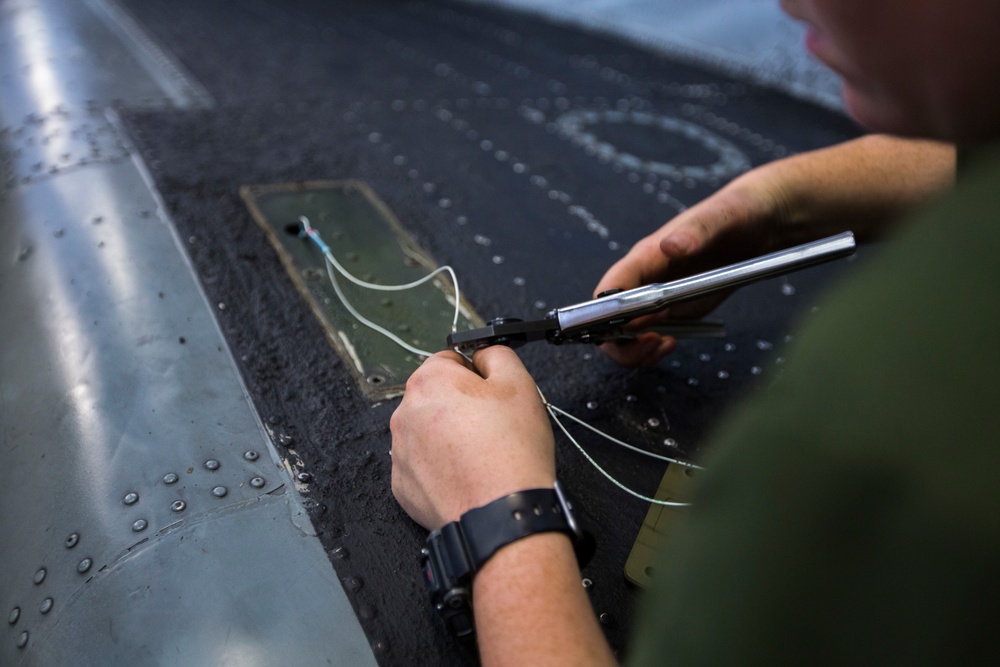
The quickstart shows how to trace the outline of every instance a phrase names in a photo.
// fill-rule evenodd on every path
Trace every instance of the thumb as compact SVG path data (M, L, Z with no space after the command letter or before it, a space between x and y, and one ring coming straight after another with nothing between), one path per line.
M741 191L732 189L724 190L681 213L665 226L664 233L660 240L660 249L669 259L679 259L697 254L723 233L745 225L748 218L752 216L751 203Z
M478 372L484 379L496 381L513 380L521 380L525 377L530 377L516 353L510 348L504 345L493 345L476 351L473 357L473 362Z

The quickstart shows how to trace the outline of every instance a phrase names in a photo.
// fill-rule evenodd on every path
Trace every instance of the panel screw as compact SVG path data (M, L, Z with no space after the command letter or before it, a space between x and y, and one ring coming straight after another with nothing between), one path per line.
M27 645L29 637L28 631L24 631L18 636L16 644L19 649L23 649Z
M82 574L87 572L91 569L92 565L92 559L88 557L81 560L77 567L78 573Z
M208 459L204 464L205 469L212 471L218 470L220 467L220 461L213 459Z
M183 511L186 507L186 503L182 500L175 500L171 505L171 510L175 512L179 512Z
M79 540L79 535L76 533L71 533L66 539L64 543L66 548L70 548L70 549L74 547L78 544Z
M251 486L255 488L261 488L264 486L265 482L264 478L257 476L258 477L253 477L250 481Z
M45 580L47 572L45 568L40 568L35 574L33 580L35 585L39 585Z
M132 525L132 532L141 532L147 528L148 524L145 519L137 519Z
M259 458L259 454L255 451L250 450L244 453L244 458L249 461L255 461Z
M8 617L8 624L12 625L16 624L19 619L20 615L20 607L14 607L11 611Z
M46 614L50 612L53 606L53 599L51 597L44 599L39 608L41 614Z
M215 497L222 498L226 496L228 492L227 488L224 486L218 486L212 489L212 493Z
M136 504L140 498L136 492L129 492L124 496L123 500L124 504L130 506Z

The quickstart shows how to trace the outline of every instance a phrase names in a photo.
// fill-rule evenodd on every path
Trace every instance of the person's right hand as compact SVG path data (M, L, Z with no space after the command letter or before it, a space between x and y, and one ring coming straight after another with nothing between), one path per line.
M952 183L955 166L954 146L871 135L839 145L770 163L742 175L702 202L677 215L660 229L641 240L605 274L595 289L595 295L614 288L627 289L676 279L852 229L861 241L876 236L900 213ZM675 339L647 331L626 342L604 344L603 349L613 359L626 366L650 367L675 348ZM639 330L674 319L702 318L727 296L717 293L632 322L628 327Z

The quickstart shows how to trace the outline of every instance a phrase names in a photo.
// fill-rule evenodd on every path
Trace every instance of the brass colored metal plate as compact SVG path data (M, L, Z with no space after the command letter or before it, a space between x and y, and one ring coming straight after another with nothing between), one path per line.
M306 216L341 265L351 274L367 282L388 285L406 284L426 276L438 266L411 238L389 210L362 181L345 180L242 187L240 195L271 242L291 278L325 328L328 339L355 376L363 392L374 401L401 394L407 379L423 359L358 321L341 303L328 278L324 256L311 239L298 235L298 216ZM455 294L449 278L444 274L411 290L393 292L375 291L358 286L337 274L338 284L354 309L415 347L432 352L445 349L454 314ZM483 326L482 319L462 302L458 330Z
M689 511L687 507L672 507L653 504L650 507L625 565L625 576L631 582L642 587L648 587L655 573L654 569L671 530L682 512ZM688 502L693 479L700 471L678 465L669 465L654 497L660 500Z

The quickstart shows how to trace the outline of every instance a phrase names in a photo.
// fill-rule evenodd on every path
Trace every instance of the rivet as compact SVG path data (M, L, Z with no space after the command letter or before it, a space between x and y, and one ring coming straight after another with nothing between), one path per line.
M71 533L66 539L64 543L66 548L73 548L78 544L79 540L79 534L75 533Z
M718 371L717 376L720 379L728 379L730 376L729 372L725 370L722 370Z
M132 532L141 532L147 528L148 522L144 519L137 519L132 525Z
M78 573L82 574L88 572L91 568L93 563L91 558L87 557L80 561L77 567Z
M48 596L41 604L39 610L41 614L46 614L50 612L52 608L54 603L52 598Z
M35 574L33 580L35 585L39 585L45 580L47 572L45 568L40 568Z
M228 492L227 488L224 486L218 486L212 489L212 493L215 497L222 498L226 496Z
M250 481L251 486L255 488L260 488L264 486L265 482L264 478L257 476L258 477L253 477Z
M699 355L699 359L703 362L707 362L711 360L711 355L707 353L702 353Z
M182 500L175 500L171 505L171 510L175 512L179 512L184 511L186 507L186 503Z
M615 625L614 617L610 613L604 612L599 615L599 622L603 625L611 627Z
M12 625L16 624L19 619L20 615L20 608L15 606L11 611L8 617L8 624Z
M724 346L724 350L727 352L732 352L736 350L736 345L732 343L726 343Z
M757 376L757 375L761 375L763 371L762 367L758 366L753 366L750 370L751 374Z
M652 417L647 420L647 425L651 428L655 428L659 427L661 422L658 418Z
M632 394L628 394L625 398L626 402L632 403L637 402L638 398L637 396Z
M167 473L163 478L164 484L170 485L175 483L180 479L176 473Z
M220 467L220 461L213 459L208 459L204 464L205 469L212 471L218 470Z
M672 448L677 447L677 442L675 439L671 438L666 438L663 442L664 445Z
M19 649L23 649L27 645L29 637L28 631L24 631L18 636L16 644Z
M598 405L599 404L595 401L589 401L586 403L586 407L591 410L593 410L597 409Z
M296 476L297 480L302 483L309 483L312 479L312 475L307 472L299 472Z
M349 554L346 548L342 546L338 546L331 551L331 555L336 559L343 560L347 558Z
M581 582L582 585L585 590L590 590L593 586L593 581L589 578L583 578Z
M244 458L249 461L255 461L259 458L259 454L255 451L250 450L244 453Z
M290 447L294 442L294 438L290 435L286 433L283 433L278 436L278 440L279 444L285 447Z
M348 590L352 592L356 592L362 588L362 581L360 578L351 576L344 579L343 581L344 585Z
M140 498L136 492L129 492L124 496L123 500L124 504L130 506L136 504Z

